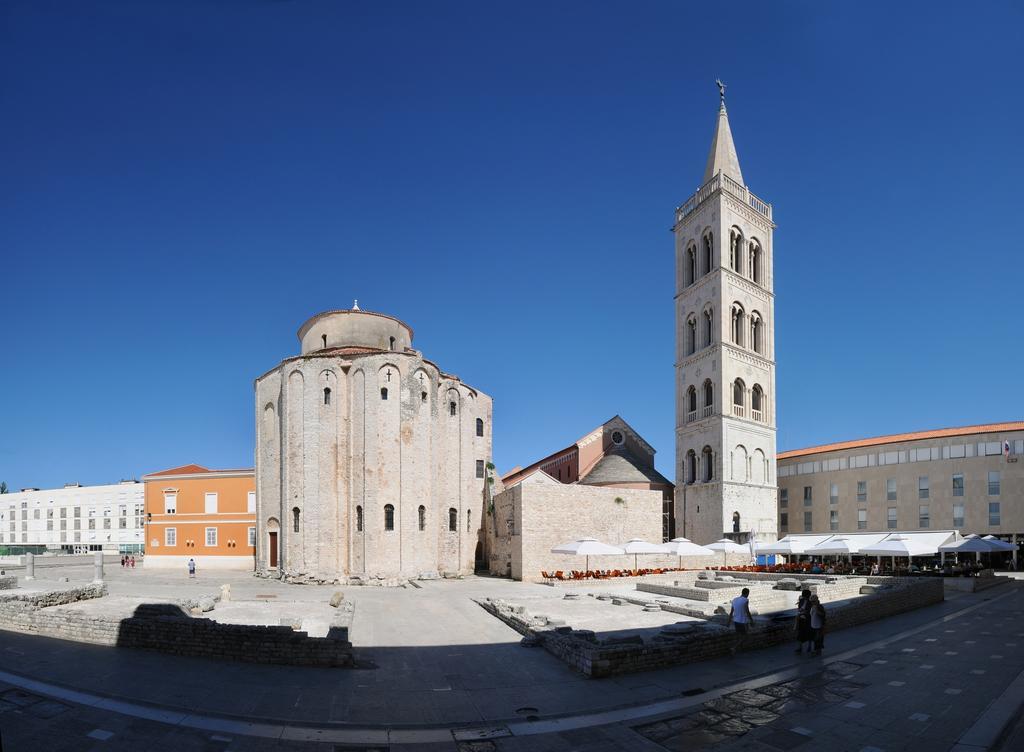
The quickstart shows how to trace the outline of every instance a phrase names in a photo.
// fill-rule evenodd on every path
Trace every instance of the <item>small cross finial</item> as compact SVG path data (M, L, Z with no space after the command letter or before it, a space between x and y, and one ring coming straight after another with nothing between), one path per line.
M720 97L720 103L724 108L725 100L725 92L726 86L721 80L716 78L716 83L719 89Z
M358 300L354 299L352 310L360 310L358 304Z

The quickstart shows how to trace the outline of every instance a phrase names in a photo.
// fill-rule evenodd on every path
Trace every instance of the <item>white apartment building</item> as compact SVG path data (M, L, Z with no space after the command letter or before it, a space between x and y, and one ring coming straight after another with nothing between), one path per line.
M142 553L144 549L144 485L134 479L114 484L91 486L68 484L61 488L44 490L29 488L0 496L0 553L53 552L81 553L99 550L115 553Z

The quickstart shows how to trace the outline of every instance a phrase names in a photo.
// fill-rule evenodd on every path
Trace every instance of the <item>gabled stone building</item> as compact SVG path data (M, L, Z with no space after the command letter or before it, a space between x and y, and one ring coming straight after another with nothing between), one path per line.
M405 578L448 573L471 573L483 550L481 526L485 510L486 467L491 457L491 398L443 371L412 347L413 331L395 317L354 309L323 312L307 320L297 332L302 351L255 380L258 571L328 580Z

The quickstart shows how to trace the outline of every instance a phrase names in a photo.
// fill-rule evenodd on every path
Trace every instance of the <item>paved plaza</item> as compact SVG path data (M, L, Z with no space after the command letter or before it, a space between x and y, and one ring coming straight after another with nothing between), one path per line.
M281 749L452 751L517 750L788 750L1015 749L1024 736L1012 723L1024 699L1024 585L1017 581L979 593L953 595L943 603L829 635L824 660L795 655L790 644L728 658L605 679L586 679L543 650L521 647L519 634L483 610L473 598L558 599L563 593L547 586L473 577L462 580L425 581L406 588L345 587L345 597L356 606L351 638L357 650L357 669L330 669L229 663L0 632L0 725L4 750L248 750ZM115 562L106 579L114 598L187 597L216 592L221 584L231 583L232 608L258 612L266 602L298 619L318 611L337 588L286 584L239 574L200 572L195 581L175 572L122 571ZM66 575L72 583L90 579L90 567L38 568L36 587Z

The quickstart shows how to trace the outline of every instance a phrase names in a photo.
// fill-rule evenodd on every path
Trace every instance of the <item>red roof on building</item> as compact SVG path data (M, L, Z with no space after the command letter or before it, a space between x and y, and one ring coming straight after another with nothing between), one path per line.
M186 475L207 473L254 472L254 468L242 468L232 469L214 470L195 464L189 464L187 465L147 474L142 478L182 475Z
M1009 422L940 429L882 436L834 443L781 452L777 454L777 459L780 460L834 451L921 440L1010 431L1024 430L1024 421Z

